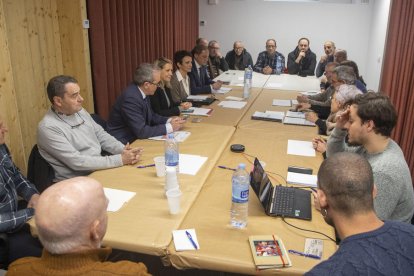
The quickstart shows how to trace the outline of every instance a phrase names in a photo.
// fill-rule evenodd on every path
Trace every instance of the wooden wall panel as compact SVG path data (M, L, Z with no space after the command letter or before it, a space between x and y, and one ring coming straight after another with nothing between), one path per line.
M3 6L3 2L0 0L0 79L0 117L5 122L8 127L9 131L6 135L6 143L10 149L13 149L12 154L14 161L18 164L25 164L25 160L22 137L18 112L17 108L16 95L13 78L9 47L8 42L6 25ZM22 169L25 170L25 165Z
M84 106L89 112L93 112L93 104L89 54L88 37L87 30L82 29L82 19L86 19L86 7L85 0L71 0L67 1L59 0L0 0L1 4L0 9L2 26L1 33L1 76L5 76L2 82L2 88L0 98L0 114L6 116L5 120L10 130L10 139L7 143L15 157L15 161L22 171L26 172L27 160L31 150L36 141L37 124L50 106L45 87L50 78L59 74L65 74L74 76L79 80L85 102Z

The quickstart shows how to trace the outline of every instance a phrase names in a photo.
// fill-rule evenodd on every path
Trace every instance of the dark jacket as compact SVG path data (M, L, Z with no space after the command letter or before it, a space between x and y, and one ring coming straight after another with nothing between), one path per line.
M137 139L144 139L155 136L166 135L166 124L168 117L161 116L153 112L149 100L144 99L136 84L130 84L117 99L112 109L107 125L108 132L122 143L132 142Z
M243 49L243 51L241 55L241 58L238 65L239 70L243 70L250 65L253 67L253 61L251 56L250 53L247 52L246 49ZM227 53L225 58L229 66L229 69L236 70L235 65L236 59L236 55L234 50L232 50Z
M170 89L167 87L164 88L164 91L162 88L158 87L154 94L154 95L149 96L151 104L151 106L154 112L160 115L168 117L181 115L180 114L179 103L174 103L172 98Z
M296 46L295 50L290 53L289 52L287 66L289 74L297 75L305 77L308 76L313 76L314 74L315 69L316 65L316 55L312 52L310 48L308 50L305 56L298 65L295 61L298 56L300 52L299 48L297 47Z
M205 66L201 67L201 76L200 76L194 60L195 59L193 59L191 72L188 74L190 78L190 91L191 95L204 94L206 94L211 93L211 89L210 85L214 83L210 78L208 74L207 73L207 67Z

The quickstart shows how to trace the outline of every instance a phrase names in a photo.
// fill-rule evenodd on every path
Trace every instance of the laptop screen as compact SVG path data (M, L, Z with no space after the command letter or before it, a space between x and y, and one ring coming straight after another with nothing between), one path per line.
M256 158L254 162L254 165L253 170L251 173L250 184L251 186L258 198L265 210L267 208L269 201L271 197L271 190L272 184L268 176L261 165L258 159Z

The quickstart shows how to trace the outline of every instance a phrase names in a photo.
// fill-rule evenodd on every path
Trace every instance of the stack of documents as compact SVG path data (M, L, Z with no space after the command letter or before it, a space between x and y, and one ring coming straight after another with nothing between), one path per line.
M210 108L190 107L187 112L183 112L184 114L198 116L210 116L213 110Z
M267 111L263 112L255 111L251 118L257 120L262 120L271 121L282 122L285 114L283 113L285 112L271 111Z
M210 96L195 95L189 95L187 98L187 99L192 100L198 100L200 101L205 100Z
M225 108L242 109L247 103L248 102L240 101L223 101L218 104L218 105L223 107Z
M108 198L109 202L107 209L107 211L111 212L115 212L117 211L126 203L133 197L137 194L134 192L127 191L115 189L108 188L104 188L104 192L106 197Z
M317 187L317 175L305 174L292 172L288 172L287 175L287 183L292 184L299 184L311 187Z
M297 112L287 111L286 115L283 122L285 124L301 125L306 126L315 126L315 123L309 121L305 119L305 113L301 112Z

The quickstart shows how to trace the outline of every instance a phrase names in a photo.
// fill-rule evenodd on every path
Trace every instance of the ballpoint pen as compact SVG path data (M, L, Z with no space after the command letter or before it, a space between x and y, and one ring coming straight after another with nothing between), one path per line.
M316 255L310 254L309 254L301 252L294 250L288 250L289 253L296 255L307 257L320 260L322 258Z
M233 170L231 171L236 171L236 169L232 168L231 168L224 166L219 165L218 167L222 169Z
M154 164L151 164L147 165L142 165L135 167L138 168L142 168L153 167L156 165Z
M193 239L192 238L191 234L187 231L185 231L186 234L190 242L191 242L195 249L198 249L197 245Z

